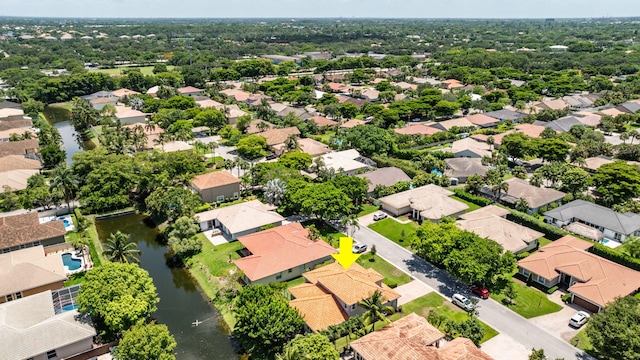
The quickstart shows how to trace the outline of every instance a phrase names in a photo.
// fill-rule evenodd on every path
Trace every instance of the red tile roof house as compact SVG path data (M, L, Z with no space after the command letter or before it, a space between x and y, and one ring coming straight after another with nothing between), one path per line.
M299 277L305 272L330 259L332 254L338 251L322 240L309 240L309 232L299 223L289 223L289 224L269 229L237 238L245 247L249 255L234 261L237 267L244 273L243 280L247 285L287 281Z
M181 95L186 96L196 96L204 94L204 90L192 86L188 86L186 87L178 88L178 91Z
M191 184L193 189L202 197L203 201L207 203L222 202L232 199L238 199L240 194L240 180L235 176L225 170L215 172L207 173L194 177Z
M566 287L571 294L573 303L593 312L599 312L617 297L623 297L637 293L640 288L640 272L628 268L586 251L591 247L592 243L568 235L543 247L537 252L523 259L518 262L518 273L526 277L531 276L532 280L547 287L558 285Z
M34 246L42 245L45 247L65 242L65 230L63 222L59 220L40 224L37 212L31 212L23 214L4 217L0 218L0 252L5 253Z

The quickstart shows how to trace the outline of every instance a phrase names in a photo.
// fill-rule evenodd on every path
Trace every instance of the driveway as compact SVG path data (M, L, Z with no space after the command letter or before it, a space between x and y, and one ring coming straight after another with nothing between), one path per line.
M498 335L489 340L481 345L481 350L483 351L496 360L528 360L532 349L527 348L512 338L505 334L498 334Z
M555 293L548 296L549 300L559 304L564 308L561 311L529 319L529 321L539 326L557 337L569 342L570 339L577 334L580 330L569 326L569 320L576 312L584 309L572 304L566 304L562 302L561 297L564 293L560 291L556 291Z
M398 305L403 305L420 297L428 294L434 291L432 288L420 281L416 280L412 280L412 281L406 284L397 287L393 290L402 296L398 299Z
M479 312L479 318L497 331L507 335L527 349L536 348L543 348L549 358L580 359L586 359L590 357L551 333L524 318L491 299L480 301ZM354 232L354 238L370 246L376 245L378 255L390 263L409 274L414 278L429 286L448 299L455 293L460 293L472 296L468 291L467 287L449 274L363 225Z

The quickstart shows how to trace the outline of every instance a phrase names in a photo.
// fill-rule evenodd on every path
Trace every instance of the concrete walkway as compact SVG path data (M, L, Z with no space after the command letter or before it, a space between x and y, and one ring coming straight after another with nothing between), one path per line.
M527 348L512 338L505 334L498 334L498 335L489 340L481 345L481 350L489 355L496 360L528 360L532 349Z
M420 297L428 294L434 291L431 287L417 280L413 280L406 284L397 287L393 290L401 295L398 301L398 305L403 305Z

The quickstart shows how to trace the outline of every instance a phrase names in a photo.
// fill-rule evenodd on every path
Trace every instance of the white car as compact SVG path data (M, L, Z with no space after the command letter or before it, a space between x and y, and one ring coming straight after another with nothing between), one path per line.
M358 244L354 244L352 247L352 252L356 254L363 253L367 250L367 245L365 244L360 243Z
M375 214L374 213L373 220L376 221L381 220L386 218L387 216L387 214L380 212Z
M471 310L474 308L474 304L466 297L460 294L454 294L451 301L453 304L458 306L466 311Z
M569 325L575 328L579 328L581 327L589 320L590 316L587 312L583 311L578 311L578 312L574 314L571 318L569 322Z

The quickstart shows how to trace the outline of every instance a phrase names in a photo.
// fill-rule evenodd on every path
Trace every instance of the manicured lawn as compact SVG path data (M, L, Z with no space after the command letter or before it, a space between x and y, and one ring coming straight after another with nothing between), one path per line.
M335 132L333 131L328 131L321 135L316 135L315 137L317 140L326 144L329 144L329 139L334 136L335 136Z
M377 232L383 236L404 247L409 247L413 236L418 226L414 221L406 224L402 224L392 219L388 218L374 223L368 227Z
M139 69L143 75L152 75L153 66L147 66L143 67L118 67L114 68L104 69L90 70L92 71L104 73L111 75L117 75L121 74L123 70L130 69ZM176 66L168 65L167 65L167 70L172 71L175 67Z
M79 272L81 273L76 273L71 275L68 280L64 282L64 287L67 287L78 284L82 284L84 281L86 272Z
M402 311L391 316L390 319L394 321L399 319L411 313L415 313L426 318L431 310L434 310L446 316L448 320L457 321L463 321L469 318L467 313L448 302L438 294L433 292L414 300L402 306ZM482 343L492 338L498 334L496 330L481 322L484 332ZM439 330L443 331L443 325Z
M380 206L373 205L369 204L365 204L363 205L362 206L362 211L360 211L357 215L357 217L361 217L375 212L379 210L380 208Z
M543 238L538 239L539 245L539 247L542 247L551 243L553 242L545 237L541 237Z
M464 203L470 207L466 210L467 213L478 209L482 207L478 205L465 200L456 196L450 196L450 198L454 199L463 203Z
M314 219L316 220L309 220L302 223L305 228L311 225L315 225L316 229L320 231L321 238L334 247L338 247L339 243L339 237L347 237L347 235L337 230L324 222L320 220Z
M397 286L405 284L411 281L411 277L375 254L375 258L372 254L368 253L360 256L357 260L358 264L366 268L372 268L385 277L383 281L386 285L393 287L393 285L397 285ZM374 259L376 261L370 261Z
M559 305L549 300L544 293L532 287L530 287L516 283L514 283L514 287L518 296L514 299L515 305L505 305L517 313L526 318L530 318L557 312L563 308ZM492 293L491 298L501 303L506 299L506 296L500 293Z
M286 288L290 288L304 283L305 282L305 278L301 276L299 277L282 283L285 284L286 284Z
M586 352L593 350L590 340L586 333L586 327L581 330L570 340L570 344Z

